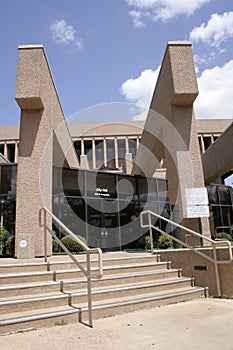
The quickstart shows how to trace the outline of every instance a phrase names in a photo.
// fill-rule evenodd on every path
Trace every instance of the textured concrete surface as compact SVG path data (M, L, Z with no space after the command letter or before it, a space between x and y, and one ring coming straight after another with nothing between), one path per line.
M195 284L199 286L208 286L209 296L218 296L218 293L216 279L216 274L214 264L205 258L193 252L188 249L174 249L170 250L160 250L161 261L172 261L172 268L181 268L184 276L189 277L195 277ZM233 281L232 277L233 273L233 261L230 263L219 264L219 271L220 285L222 296L226 298L233 298ZM219 260L229 260L229 250L225 247L218 247L217 250L217 255ZM206 256L213 257L213 250L210 248L202 248L198 250ZM233 253L233 247L232 250Z
M163 167L167 169L167 174L170 204L179 207L180 219L181 224L195 231L200 232L199 220L195 219L188 218L185 192L186 188L195 188L204 187L204 179L200 151L198 143L196 121L193 108L193 104L198 94L198 89L191 45L191 42L168 42L153 96L135 162L133 173L143 175L143 173L150 178L161 161ZM210 231L208 218L203 217L200 219L204 235L210 238Z
M70 166L78 167L78 162L71 138L67 127L62 109L43 46L39 45L19 46L17 77L15 98L21 110L20 134L17 181L16 224L16 256L19 258L28 258L44 255L44 228L40 225L39 218L39 210L45 205L48 209L52 209L52 165L61 160L58 155L62 156L62 163L66 160ZM48 254L51 254L51 241L48 240ZM31 239L25 240L25 235L31 236ZM27 242L23 247L21 244L22 240Z
M164 350L194 350L198 349L205 350L232 350L233 346L233 335L232 331L233 317L233 300L207 299L202 299L153 309L140 311L105 319L96 320L92 329L79 324L75 325L64 325L46 329L34 330L23 333L1 336L0 339L0 349L4 350L8 349L15 350L27 349L40 350L38 349L49 350L93 349L114 350L124 349L131 350L145 350L149 349Z

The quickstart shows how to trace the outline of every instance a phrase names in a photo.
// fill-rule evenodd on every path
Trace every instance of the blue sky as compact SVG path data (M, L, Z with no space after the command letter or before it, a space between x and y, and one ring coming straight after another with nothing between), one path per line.
M229 0L88 0L24 0L16 1L10 0L1 2L0 23L0 125L14 125L19 124L20 111L14 99L17 66L18 44L43 44L45 49L65 115L69 117L81 110L99 104L115 102L127 102L148 106L168 40L192 40L200 94L195 104L197 118L233 118L232 102L233 98L233 2ZM87 121L85 113L80 115L80 121ZM101 121L101 115L93 116ZM120 115L115 119L128 118Z

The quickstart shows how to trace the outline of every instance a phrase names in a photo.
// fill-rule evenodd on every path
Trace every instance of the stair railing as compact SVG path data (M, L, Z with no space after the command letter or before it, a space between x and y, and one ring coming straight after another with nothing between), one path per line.
M90 248L82 241L69 229L52 213L49 209L44 206L44 207L40 209L40 226L44 226L44 258L45 262L48 262L47 243L47 233L48 231L55 240L56 240L59 245L69 256L80 270L83 272L87 279L88 308L88 316L89 326L93 327L92 302L92 279L101 279L103 275L103 269L102 250L99 248ZM48 216L61 228L75 241L81 246L86 253L86 262L87 264L85 269L78 260L66 247L47 223L48 219L47 218ZM93 275L91 271L91 254L96 253L98 256L98 265L97 274Z
M231 243L227 240L221 240L215 241L196 232L175 222L149 210L140 212L140 223L142 228L149 228L150 235L151 253L152 255L154 250L153 241L153 229L157 231L162 234L164 234L169 237L174 241L187 248L191 250L197 254L210 261L214 264L215 268L216 281L217 287L218 296L220 297L222 296L218 265L223 264L232 263L232 250ZM213 257L209 256L196 248L177 238L162 230L158 227L152 224L152 217L155 217L187 232L192 235L201 239L201 240L205 240L210 243L213 249ZM225 260L219 260L217 255L217 251L216 249L218 245L223 243L228 246L228 251L229 257ZM146 215L148 219L148 223L144 225L144 221L143 219Z

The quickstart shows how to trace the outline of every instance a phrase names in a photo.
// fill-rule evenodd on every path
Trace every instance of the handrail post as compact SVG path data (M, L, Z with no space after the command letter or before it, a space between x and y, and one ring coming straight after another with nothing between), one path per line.
M47 264L48 259L47 254L47 219L46 214L47 216L45 209L43 209L44 217L43 217L44 233L44 260Z
M92 308L92 296L91 279L91 275L90 258L90 252L87 252L87 284L88 302L88 311L89 325L92 329L93 325L93 321Z
M219 270L217 257L216 246L217 245L213 244L213 251L214 257L215 273L216 277L217 291L219 297L221 297L222 296L220 283Z
M150 236L151 253L153 255L154 250L153 239L153 235L151 221L151 213L148 213L149 226Z

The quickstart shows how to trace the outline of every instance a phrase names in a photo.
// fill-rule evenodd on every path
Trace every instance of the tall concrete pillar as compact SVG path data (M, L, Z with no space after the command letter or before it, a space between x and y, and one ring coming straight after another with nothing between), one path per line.
M85 140L81 139L81 154L82 156L86 154L85 153L84 141Z
M18 161L18 143L16 140L15 144L15 148L14 159L14 163L17 163Z
M7 160L8 159L8 155L7 142L5 142L4 145L4 156Z
M119 167L118 156L118 145L117 138L114 138L114 142L115 154L115 167L118 168Z
M126 149L125 153L129 153L129 141L128 137L126 137L125 142L125 151Z
M96 153L95 144L95 140L93 137L92 142L92 168L95 169L96 169Z
M125 168L126 174L131 174L133 165L132 158L132 153L125 153Z
M198 89L196 76L193 59L191 44L190 42L169 42L166 49L160 72L151 103L134 166L133 173L145 174L151 177L163 157L165 159L163 167L166 167L167 173L170 202L174 208L179 208L180 218L180 222L186 226L196 231L200 231L200 227L204 235L210 236L208 217L196 218L187 218L186 188L204 188L204 182L202 164L198 140L196 124L193 108L193 104L198 94Z
M28 45L19 47L18 66L16 88L16 100L21 110L20 133L17 180L16 223L16 249L15 254L17 258L30 258L44 256L44 229L40 226L39 217L39 211L45 205L50 211L52 208L52 172L53 162L55 159L57 165L61 166L64 162L69 166L78 166L78 162L71 138L67 127L65 121L62 109L44 50L43 45ZM52 251L51 238L47 247L49 255ZM58 145L60 149L54 149L54 144ZM51 226L51 220L47 223Z
M107 149L106 138L103 139L103 144L104 158L104 166L107 166Z

